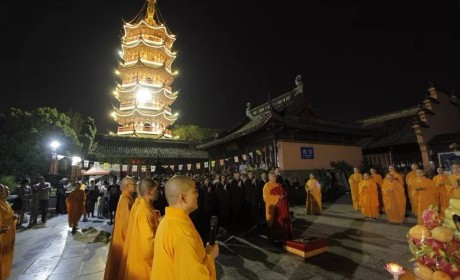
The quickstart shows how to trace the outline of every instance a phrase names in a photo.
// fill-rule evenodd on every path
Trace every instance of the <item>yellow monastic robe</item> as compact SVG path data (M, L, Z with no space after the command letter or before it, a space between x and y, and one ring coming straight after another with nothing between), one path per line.
M444 210L449 207L449 200L452 193L453 188L450 184L449 176L445 174L441 175L437 175L433 177L433 181L438 190L439 200L439 207L440 213L443 217L444 214Z
M271 182L269 181L264 185L263 190L263 199L265 203L266 211L266 218L267 226L270 228L272 225L274 218L274 216L276 205L279 201L279 195L273 195L271 194L271 190L276 187L276 182Z
M129 217L129 221L128 223L126 236L124 244L121 258L120 263L118 277L119 280L124 279L125 272L128 255L130 245L133 239L132 234L133 230L134 217L138 207L141 199L140 197L136 197L136 198L130 212Z
M125 190L121 195L117 207L112 236L111 243L108 255L107 260L104 277L104 280L112 280L117 279L119 273L120 263L126 236L129 219L130 211L134 201L129 192Z
M414 214L418 217L418 223L422 225L421 215L424 210L428 209L430 205L434 205L439 206L438 192L437 188L432 180L425 177L419 178L419 177L411 181L411 185L413 201L414 202L413 209L415 210ZM418 191L417 188L422 188Z
M460 174L453 174L449 176L450 181L450 185L453 186L452 193L451 192L451 197L458 198L460 198Z
M144 199L140 199L139 206L134 216L133 225L131 233L133 238L130 242L124 277L125 280L140 280L149 279L151 273L154 254L154 244L155 236L159 223L159 218L156 214L155 209L152 204Z
M373 173L375 174L371 174L369 177L376 182L378 189L379 208L379 211L384 211L384 206L383 197L382 193L383 179L381 175L377 173Z
M394 180L391 183L389 180L385 180L382 187L382 193L384 204L385 212L387 216L387 219L389 222L400 223L404 222L405 218L406 206L406 200L404 188L401 182Z
M417 176L416 171L410 171L406 176L406 180L405 180L408 190L409 200L411 204L411 209L412 213L415 213L416 211L414 205L414 197L412 197L412 193L413 195L414 193L411 186L413 186L410 182L417 178Z
M203 241L194 226L190 218L185 211L177 208L170 207L166 207L164 216L159 225L155 236L154 249L154 255L150 280L165 279L172 279L176 280L189 279L197 280L206 279L216 279L215 263L213 257L207 254L203 245Z
M68 222L70 227L78 227L78 223L81 217L84 213L85 211L85 207L86 195L84 191L80 189L75 189L70 193L66 199L66 205L68 216Z
M359 183L363 180L363 175L360 173L355 173L350 176L348 181L349 181L352 198L353 207L355 210L359 210L360 206L359 201L359 186L358 188Z
M9 230L1 236L2 241L1 252L2 258L1 262L2 270L1 279L7 279L9 276L11 271L14 253L16 232L16 220L13 215L15 215L9 204L4 200L0 198L0 215L2 218L3 226L9 226Z
M399 173L395 171L393 172L389 172L385 175L392 174L393 174L393 175L396 180L400 181L404 188L404 186L405 182L402 175ZM384 181L386 180L385 178Z
M359 205L361 208L361 212L365 217L376 218L379 216L379 207L377 187L376 182L371 179L365 179L360 182L358 186L359 194Z
M306 212L309 213L322 213L322 200L321 187L319 183L316 179L310 179L306 182L305 189L307 193L306 206Z

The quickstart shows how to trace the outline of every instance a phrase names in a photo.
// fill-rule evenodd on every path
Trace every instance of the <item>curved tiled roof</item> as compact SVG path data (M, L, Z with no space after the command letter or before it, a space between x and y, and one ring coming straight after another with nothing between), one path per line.
M193 143L189 142L169 140L161 140L145 138L120 137L118 136L98 136L95 140L92 153L96 156L105 156L109 155L113 157L130 158L128 157L143 158L176 159L208 159L209 157L207 152L194 147Z

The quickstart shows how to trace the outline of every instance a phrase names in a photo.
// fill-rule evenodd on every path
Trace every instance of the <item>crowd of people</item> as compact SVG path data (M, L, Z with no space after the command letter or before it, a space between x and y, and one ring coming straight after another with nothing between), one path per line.
M260 224L266 226L268 239L274 242L284 241L293 238L288 196L289 192L278 167L255 176L253 171L242 168L232 170L226 174L202 175L191 174L168 176L159 176L137 180L133 177L127 176L118 182L89 180L88 182L70 182L67 177L59 181L56 192L56 214L68 214L68 222L74 233L78 230L79 220L86 221L90 218L108 219L113 228L104 279L162 279L166 277L179 278L184 274L199 279L216 279L214 259L219 255L219 244L209 244L209 222L213 216L218 217L219 224L231 232L238 232ZM388 222L403 223L408 215L414 215L420 219L422 211L433 205L437 206L442 216L451 197L460 197L460 162L452 164L452 174L445 175L443 168L438 168L436 176L428 179L416 163L411 165L412 171L404 176L391 165L383 178L373 167L363 175L357 167L349 178L352 207L368 219L373 220L385 213ZM31 184L29 179L22 180L16 190L17 196L11 208L6 199L9 194L8 187L0 184L0 272L5 280L10 273L13 256L16 226L24 221L26 213L30 213L29 223L33 226L41 213L41 223L46 223L51 185L41 175L35 184ZM322 211L322 187L313 173L305 183L305 213L319 215Z

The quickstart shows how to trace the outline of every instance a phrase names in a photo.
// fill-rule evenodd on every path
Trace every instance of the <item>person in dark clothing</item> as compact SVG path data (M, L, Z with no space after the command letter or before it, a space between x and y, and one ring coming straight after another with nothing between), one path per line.
M114 185L109 186L109 220L110 218L109 224L112 225L116 212L116 210L118 203L121 194L120 185L116 184Z
M65 214L67 213L65 204L66 194L66 186L69 182L69 178L67 177L63 177L58 183L56 193L56 215Z
M225 175L221 175L220 180L221 181L216 184L216 196L218 212L219 222L220 225L225 226L230 222L231 212L231 194L229 188L229 184Z
M232 229L237 230L245 223L241 223L242 217L246 217L244 212L245 196L245 190L243 182L240 178L240 173L235 171L234 177L230 184L231 202L231 225Z
M249 206L249 218L250 216L249 223L250 225L254 225L258 223L259 221L259 215L260 199L262 196L260 192L261 191L257 184L256 178L255 177L252 171L249 171L245 180L244 183L246 194L246 201Z

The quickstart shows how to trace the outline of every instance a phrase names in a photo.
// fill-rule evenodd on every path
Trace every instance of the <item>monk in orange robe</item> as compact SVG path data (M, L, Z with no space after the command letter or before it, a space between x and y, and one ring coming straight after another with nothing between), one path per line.
M393 174L388 174L386 179L382 187L382 192L385 210L386 215L389 222L398 223L402 223L405 221L406 203L406 199L404 189L402 183L395 179Z
M353 207L355 210L359 210L359 186L358 188L359 183L363 180L363 175L362 175L357 167L355 167L354 170L354 174L351 175L348 180L350 185L350 189L352 198Z
M273 241L282 241L292 239L292 225L289 210L289 205L287 195L287 193L282 185L276 182L277 178L276 174L273 172L269 172L269 181L263 186L263 197L266 209L266 217L267 225L270 231L269 235L269 239Z
M2 218L2 223L3 231L7 230L5 233L1 235L2 244L1 249L1 254L2 258L1 263L2 270L1 279L7 279L10 275L13 260L15 244L16 230L16 223L17 215L15 214L6 200L9 194L9 190L8 187L0 184L0 215Z
M121 258L120 263L118 278L120 280L124 279L125 272L128 255L130 244L133 240L132 235L133 230L134 217L140 202L141 197L140 194L138 186L136 186L136 192L137 194L134 202L130 212L126 235L124 244Z
M444 169L440 166L437 170L438 175L437 175L433 177L433 181L438 190L439 199L440 213L443 217L444 211L449 205L449 200L451 196L453 187L450 184L450 180L448 175L444 174Z
M362 213L364 217L369 218L376 219L379 215L379 211L378 194L377 185L374 180L371 179L368 173L364 173L362 181L358 184L359 192L359 204L361 209L361 213Z
M104 280L113 280L118 278L121 259L129 220L130 211L134 201L133 197L131 195L135 190L136 183L133 177L126 176L121 182L122 192L117 207L111 242L108 255L104 276Z
M124 275L124 279L129 280L138 280L149 279L150 277L154 255L154 243L156 231L160 220L158 213L153 206L153 202L157 200L158 196L158 186L157 182L151 179L143 179L140 184L139 188L140 194L140 200L138 208L134 216L131 233L133 238L130 242L125 272Z
M411 181L411 186L414 205L413 206L415 210L415 214L418 218L418 223L422 225L421 215L424 210L428 209L430 205L439 206L438 190L433 181L429 179L424 176L424 171L420 169L416 170L417 178Z
M3 224L3 217L4 216L0 215L0 277L2 277L3 273L3 269L1 264L3 264L2 246L3 242L3 236L9 229L9 227L4 225Z
M409 199L410 200L412 213L414 213L415 212L413 200L413 199L414 198L409 195L414 193L411 188L411 181L417 178L416 170L420 169L417 163L413 163L412 165L411 163L411 171L406 175L405 182L408 189Z
M81 188L81 182L74 182L73 184L74 190L70 193L66 199L66 205L68 216L68 222L70 227L72 227L72 232L75 233L78 227L78 223L81 217L84 213L85 209L86 194Z
M450 185L453 187L450 196L452 198L460 198L460 162L455 161L452 165L452 173L449 177L450 181Z
M377 173L376 169L375 168L371 168L370 171L370 178L376 182L378 190L379 207L379 211L381 214L384 210L384 205L382 191L383 179L381 175Z
M190 178L180 175L176 175L168 180L165 187L165 193L166 199L169 205L165 210L165 214L158 227L155 235L154 248L154 256L150 278L151 280L164 279L173 279L177 280L188 279L216 279L215 261L214 260L219 254L219 247L217 242L212 245L208 243L205 249L201 238L189 216L189 214L198 209L198 192L194 181Z
M321 186L317 180L315 178L314 174L310 174L310 179L306 182L305 189L307 194L306 205L306 210L305 210L307 214L320 214L322 211L322 199Z

